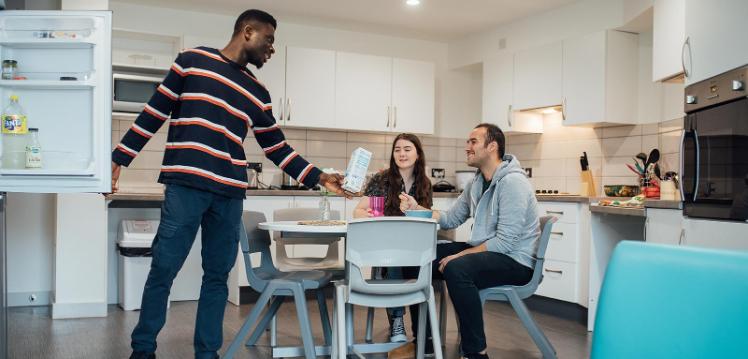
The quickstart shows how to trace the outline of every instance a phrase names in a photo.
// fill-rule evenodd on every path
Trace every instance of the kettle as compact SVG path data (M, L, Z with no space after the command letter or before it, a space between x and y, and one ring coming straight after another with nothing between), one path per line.
M262 166L261 163L253 163L251 162L247 164L247 184L248 182L247 189L258 189L259 180L258 177L262 170Z
M299 185L298 181L291 176L283 172L282 177L281 189L287 190L288 189L300 189L300 185Z

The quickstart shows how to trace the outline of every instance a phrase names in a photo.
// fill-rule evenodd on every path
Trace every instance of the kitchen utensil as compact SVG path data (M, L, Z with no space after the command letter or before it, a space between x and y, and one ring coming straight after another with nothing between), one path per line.
M650 153L645 163L644 169L645 168L646 168L651 164L658 162L660 158L660 154L659 150L655 148Z
M638 153L635 157L636 159L641 160L642 169L646 167L647 155L644 153Z
M462 192L473 179L475 176L475 171L456 171L456 188L458 192Z
M247 188L250 189L257 189L258 187L258 172L254 169L249 168L247 171L247 180L248 184Z
M665 180L660 183L660 200L676 200L676 188L675 184L673 180Z
M642 172L640 171L639 171L629 164L626 164L626 165L632 172L636 173L639 177L643 176Z
M301 187L300 186L297 180L292 177L284 172L282 176L282 180L281 189L288 190L298 189Z
M580 163L582 171L587 171L589 168L589 161L586 152L583 152L583 156L580 156Z
M660 168L658 164L655 164L654 168L654 172L655 176L659 179L662 179L660 175Z

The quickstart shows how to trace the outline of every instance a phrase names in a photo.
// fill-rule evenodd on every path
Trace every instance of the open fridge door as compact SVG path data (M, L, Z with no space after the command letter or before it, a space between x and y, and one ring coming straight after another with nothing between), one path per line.
M55 193L76 192L107 193L111 191L111 121L112 89L111 58L111 11L0 11L0 58L3 62L3 72L0 81L0 106L2 113L2 149L0 167L0 192ZM35 141L29 128L38 128ZM18 106L10 106L12 99L17 99Z

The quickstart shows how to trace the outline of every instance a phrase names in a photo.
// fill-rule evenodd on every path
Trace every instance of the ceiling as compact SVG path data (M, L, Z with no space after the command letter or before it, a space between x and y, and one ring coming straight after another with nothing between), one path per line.
M212 0L126 0L125 2L152 6L167 7L232 15L237 15L248 8L258 8L269 12L281 21L346 29L429 39L439 41L447 41L462 37L468 34L490 29L500 24L557 8L578 0L423 0L419 6L407 6L404 0Z

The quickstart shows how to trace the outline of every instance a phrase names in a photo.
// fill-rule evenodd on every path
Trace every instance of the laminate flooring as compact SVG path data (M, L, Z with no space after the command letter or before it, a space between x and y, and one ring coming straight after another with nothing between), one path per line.
M9 309L9 354L12 359L128 358L130 351L130 334L137 322L139 311L125 311L112 304L107 317L99 318L52 320L49 307L22 307ZM541 354L511 308L504 303L488 302L484 313L489 357L494 358L542 358ZM157 358L191 358L194 354L192 346L195 316L197 301L172 302L165 325L158 338ZM582 324L541 313L533 312L534 317L557 351L558 358L566 359L587 358L590 351L591 335ZM278 327L278 340L280 345L300 345L301 341L293 302L286 302L279 312ZM251 309L253 304L238 306L227 304L224 325L224 351L233 338ZM458 358L456 321L450 308L448 322L445 358ZM270 358L269 337L264 334L257 347L241 349L237 358ZM374 335L376 341L386 341L388 336L388 325L384 310L377 310L375 317ZM316 343L322 343L321 327L316 302L309 300L308 307ZM356 334L357 341L363 341L366 311L361 308L355 312ZM386 354L377 354L370 358L386 358ZM406 318L406 326L410 335L410 322ZM333 304L328 300L328 304L331 309Z

